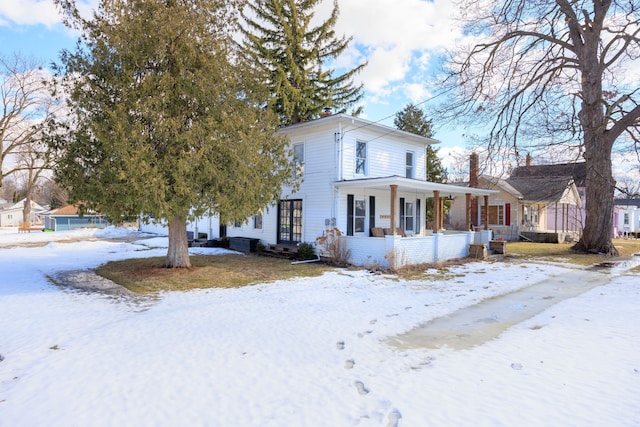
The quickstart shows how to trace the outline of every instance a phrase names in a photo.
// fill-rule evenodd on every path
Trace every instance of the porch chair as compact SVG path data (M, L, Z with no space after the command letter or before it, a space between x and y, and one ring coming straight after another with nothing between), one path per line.
M371 229L371 236L376 237L384 237L385 234L384 233L383 229L378 227L374 227L372 228Z
M396 234L402 237L407 237L407 236L403 229L399 227L397 227L396 230ZM392 229L390 228L385 228L383 229L384 235L392 235Z

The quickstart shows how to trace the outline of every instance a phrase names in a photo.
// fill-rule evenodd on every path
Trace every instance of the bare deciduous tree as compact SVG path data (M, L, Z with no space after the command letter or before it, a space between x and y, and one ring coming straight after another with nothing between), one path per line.
M612 152L614 148L626 149L640 142L640 92L637 75L633 71L640 53L640 2L636 0L553 0L540 1L518 0L488 0L481 2L462 0L460 4L466 26L466 34L474 40L467 49L462 48L452 55L447 80L447 87L456 93L457 97L450 96L449 112L483 124L491 123L487 144L493 152L533 150L552 145L573 150L576 161L582 155L587 164L586 221L583 236L574 248L581 251L618 254L611 240L613 202L615 183L612 174Z
M21 174L25 180L26 198L25 209L23 213L23 221L29 221L32 192L39 179L48 167L46 152L48 147L42 142L44 124L52 116L54 103L47 87L47 72L42 69L34 59L28 59L16 54L12 56L0 57L0 102L2 102L2 114L0 118L0 137L2 144L0 155L1 176L0 184L5 177Z

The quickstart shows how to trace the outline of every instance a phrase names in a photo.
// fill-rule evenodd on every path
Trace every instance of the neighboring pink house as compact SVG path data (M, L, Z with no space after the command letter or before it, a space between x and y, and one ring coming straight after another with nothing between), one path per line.
M580 205L568 205L556 203L550 203L546 205L546 223L542 225L545 230L552 231L572 231L580 234L585 225L586 199L585 195L587 170L586 162L568 163L541 165L532 165L532 157L528 154L525 166L515 168L511 174L511 178L520 178L524 179L531 178L554 180L565 178L571 178L577 190L580 200Z

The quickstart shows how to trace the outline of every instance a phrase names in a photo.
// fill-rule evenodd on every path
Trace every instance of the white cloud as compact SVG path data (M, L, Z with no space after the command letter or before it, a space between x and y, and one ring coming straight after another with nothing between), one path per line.
M57 7L52 0L0 0L0 24L5 26L13 24L22 25L35 25L40 24L49 27L53 26L61 22L61 15ZM88 14L98 5L99 0L78 0L78 8L83 15Z
M432 65L433 55L423 53L439 51L452 46L461 36L459 26L453 19L456 9L450 0L436 0L432 2L421 0L351 0L339 2L340 15L336 28L337 35L353 36L352 48L358 48L370 63L360 76L368 92L377 97L386 95L394 89L393 85L403 81L415 72L427 72ZM424 80L420 82L413 81L403 89L412 91L407 96L413 103L424 93L427 82ZM326 0L318 7L317 19L325 19L333 5L332 1ZM348 55L354 60L357 55ZM358 63L353 62L351 68Z
M48 26L52 26L60 22L61 17L52 0L22 0L18 1L12 0L0 0L0 21L3 25L16 24L24 24L28 25L41 24Z

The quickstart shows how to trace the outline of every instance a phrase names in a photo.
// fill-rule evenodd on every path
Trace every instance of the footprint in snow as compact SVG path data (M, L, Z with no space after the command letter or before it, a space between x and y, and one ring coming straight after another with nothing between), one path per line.
M344 341L338 341L336 344L336 348L339 350L344 350L345 346L345 345Z
M352 359L348 359L350 360L345 361L345 369L352 369L354 367L355 363L356 362Z
M401 413L396 409L394 409L388 414L387 418L387 422L386 427L398 427L398 425L399 421L402 417Z
M362 381L355 381L354 384L357 390L360 395L365 395L369 393L370 391L371 390L367 389Z

